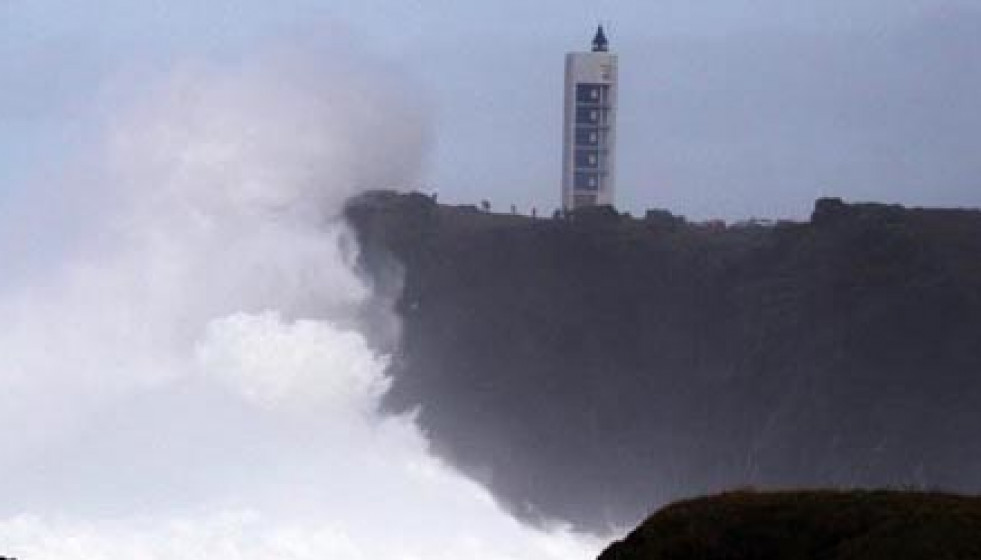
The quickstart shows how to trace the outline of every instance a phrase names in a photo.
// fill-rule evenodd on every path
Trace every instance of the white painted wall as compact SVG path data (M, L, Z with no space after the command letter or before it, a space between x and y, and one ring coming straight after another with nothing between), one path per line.
M576 52L566 54L563 145L562 205L565 210L574 209L574 160L576 101L576 85L585 83L609 85L609 109L605 123L606 129L606 140L599 146L607 151L606 159L605 174L601 176L599 187L595 192L597 204L614 204L615 184L615 154L617 95L617 55L607 52ZM584 195L586 191L578 191Z

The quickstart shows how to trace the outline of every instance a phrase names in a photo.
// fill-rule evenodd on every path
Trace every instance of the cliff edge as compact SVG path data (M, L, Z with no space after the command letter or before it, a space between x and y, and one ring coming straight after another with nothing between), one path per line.
M419 419L440 453L486 484L517 513L528 518L561 518L593 530L635 522L655 507L682 498L747 485L764 488L897 486L936 487L967 492L981 491L981 237L981 211L919 209L822 199L808 222L694 223L660 210L635 219L603 207L563 218L533 218L437 204L425 195L375 192L351 200L346 213L360 239L364 272L382 288L395 292L404 330L391 369L395 382L387 406L400 410L421 405Z

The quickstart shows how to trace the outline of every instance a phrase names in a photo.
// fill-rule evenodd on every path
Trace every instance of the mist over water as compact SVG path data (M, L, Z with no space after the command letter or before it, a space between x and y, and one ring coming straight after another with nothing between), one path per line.
M568 559L593 557L600 540L558 528L542 531L524 526L502 511L485 489L434 458L412 415L392 416L380 412L379 403L389 386L385 358L366 344L366 309L378 309L372 290L354 270L357 245L339 216L345 198L364 189L417 184L430 140L425 106L376 65L354 53L324 54L282 47L241 64L185 64L126 89L86 150L86 173L39 187L30 211L39 220L68 215L80 225L45 259L0 285L0 436L4 449L0 457L0 554L27 559L241 558ZM35 220L29 231L3 230L7 247L41 229ZM84 201L73 210L43 205Z

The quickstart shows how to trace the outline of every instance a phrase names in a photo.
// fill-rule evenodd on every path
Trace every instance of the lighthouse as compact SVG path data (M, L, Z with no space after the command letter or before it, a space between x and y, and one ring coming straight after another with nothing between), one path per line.
M565 65L562 178L561 185L562 207L566 211L589 206L614 204L615 182L615 151L617 96L617 56L609 51L609 41L601 24L595 34L590 52L567 52Z

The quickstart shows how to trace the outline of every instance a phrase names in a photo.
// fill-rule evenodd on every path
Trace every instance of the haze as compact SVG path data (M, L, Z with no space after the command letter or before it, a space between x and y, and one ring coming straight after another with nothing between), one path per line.
M81 141L80 124L94 97L118 71L164 66L186 57L236 59L263 42L301 34L327 36L356 43L408 75L403 87L427 98L434 111L436 143L418 187L438 191L445 201L475 203L486 198L499 208L551 209L557 206L563 52L585 48L596 21L606 21L622 67L619 207L635 212L657 206L697 218L802 217L817 197L826 195L918 205L973 206L981 205L978 161L981 85L981 8L967 0L834 0L814 5L773 0L628 2L323 2L298 0L271 5L261 2L76 3L7 1L0 8L0 70L7 77L0 99L3 195L10 197L12 184L50 164L52 152Z

